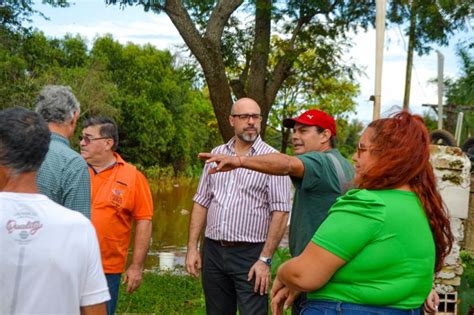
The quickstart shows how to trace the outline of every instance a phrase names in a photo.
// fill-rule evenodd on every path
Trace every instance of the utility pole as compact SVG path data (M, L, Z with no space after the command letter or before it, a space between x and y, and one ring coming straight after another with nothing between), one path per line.
M438 129L442 129L443 127L443 96L444 84L443 80L444 64L444 58L443 54L439 51L437 49L438 71Z
M382 74L383 58L384 40L385 24L386 4L386 0L377 0L376 3L376 54L375 77L375 89L374 93L373 98L370 99L374 101L373 120L380 119L381 103L381 96Z

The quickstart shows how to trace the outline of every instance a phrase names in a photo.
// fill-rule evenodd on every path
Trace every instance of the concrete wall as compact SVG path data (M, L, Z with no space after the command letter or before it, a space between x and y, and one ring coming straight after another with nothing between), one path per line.
M435 282L437 292L441 294L453 293L460 284L460 277L463 271L459 257L459 253L462 245L464 245L464 226L469 213L469 207L471 180L471 175L470 173L471 165L470 161L460 149L460 148L430 145L431 155L431 160L437 180L438 189L449 211L451 226L455 239L452 251L445 261L445 265L441 271L437 274Z
M465 221L464 223L465 227L465 236L464 241L462 245L463 248L471 254L471 256L474 256L474 173L471 173L471 186L470 199L468 217Z

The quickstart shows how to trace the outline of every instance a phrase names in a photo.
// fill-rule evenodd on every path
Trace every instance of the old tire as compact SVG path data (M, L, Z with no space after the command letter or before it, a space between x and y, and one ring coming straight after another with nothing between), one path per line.
M431 142L432 144L448 146L457 146L456 141L453 135L449 132L445 130L437 129L439 130L435 130L430 133L431 138Z
M474 137L469 137L471 138L466 139L462 146L462 151L466 153L466 155L471 159L469 160L474 161Z

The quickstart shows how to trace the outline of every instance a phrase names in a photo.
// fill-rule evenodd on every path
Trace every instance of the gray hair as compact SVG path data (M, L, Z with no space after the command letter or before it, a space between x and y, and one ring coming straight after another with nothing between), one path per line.
M12 170L14 175L38 170L42 163L48 150L50 138L50 132L46 123L39 114L21 107L10 108L0 111L0 165Z
M48 123L51 122L61 124L71 120L74 116L74 113L80 111L80 104L74 95L70 87L66 86L52 85L46 85L40 92L36 100L35 111L41 115Z

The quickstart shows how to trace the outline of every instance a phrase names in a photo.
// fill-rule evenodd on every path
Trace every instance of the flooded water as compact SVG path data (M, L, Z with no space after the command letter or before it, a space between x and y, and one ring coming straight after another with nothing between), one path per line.
M186 248L188 232L188 227L193 203L192 199L196 191L198 180L186 180L161 182L156 185L152 185L152 190L154 205L154 215L153 222L152 241L149 253L145 265L145 269L156 269L159 265L159 253L164 252L171 252L175 253L175 264L183 265Z
M174 253L174 265L184 265L188 233L188 227L193 203L192 199L196 191L198 183L198 179L161 182L156 185L151 185L155 210L153 220L152 240L148 256L145 265L145 270L154 270L159 268L160 264L160 253ZM288 242L287 235L288 231L279 246L287 247ZM131 250L128 261L131 262Z

